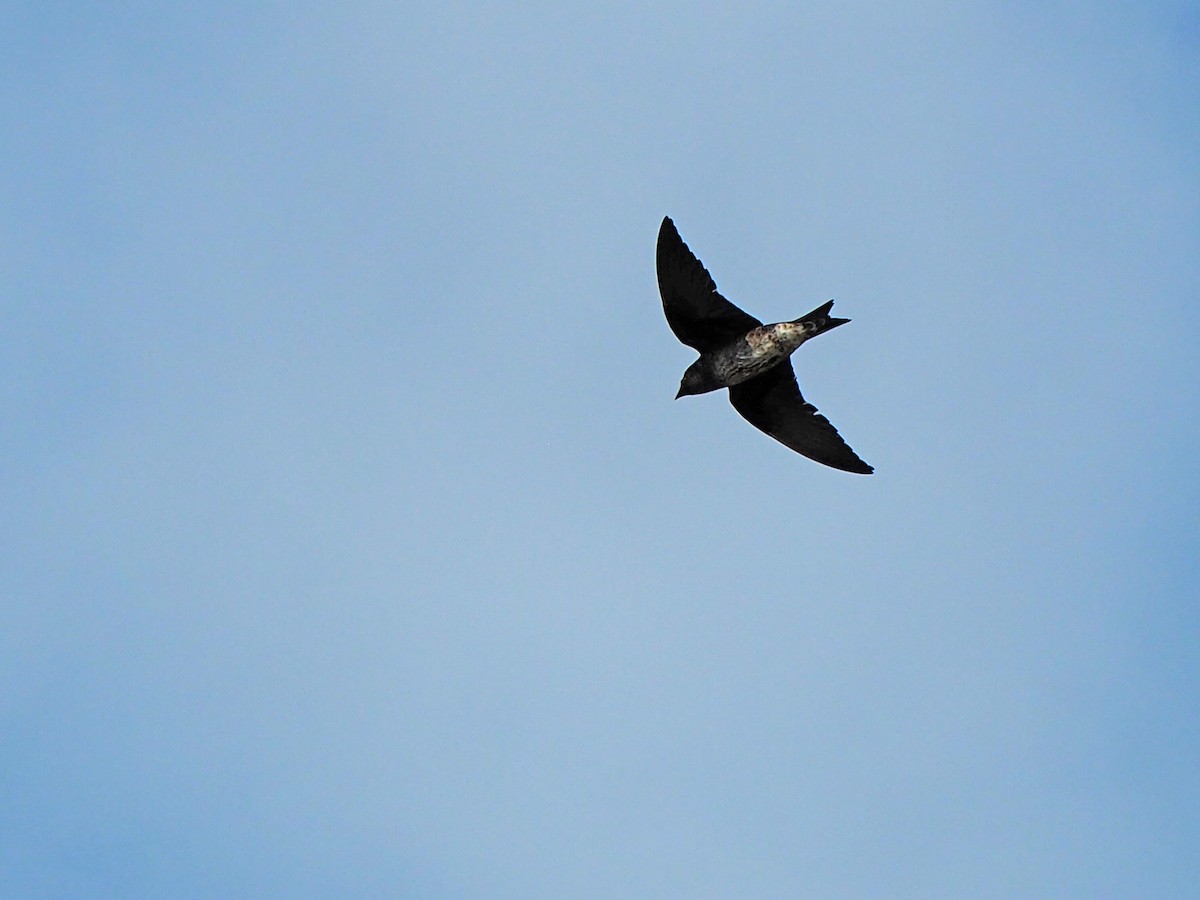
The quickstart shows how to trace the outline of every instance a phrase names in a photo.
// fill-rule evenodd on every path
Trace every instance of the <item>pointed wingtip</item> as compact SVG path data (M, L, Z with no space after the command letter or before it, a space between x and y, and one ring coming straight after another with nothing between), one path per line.
M840 460L835 462L824 459L818 459L817 461L829 466L851 474L862 475L874 475L874 468L855 456L853 460Z
M862 475L874 475L874 467L864 461L846 444L845 449L849 455L842 454L837 459L809 457L825 465L851 474Z

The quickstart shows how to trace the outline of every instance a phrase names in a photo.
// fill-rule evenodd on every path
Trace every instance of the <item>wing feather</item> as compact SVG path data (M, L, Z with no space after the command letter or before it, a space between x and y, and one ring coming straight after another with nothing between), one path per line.
M805 401L801 393L790 361L785 361L766 372L729 389L731 405L750 423L791 449L815 461L834 468L858 474L871 474L874 470L852 450L825 416L821 415L813 405Z
M740 309L720 294L710 274L683 241L670 218L666 216L662 223L658 238L656 259L658 280L665 314L670 327L680 341L702 353L717 349L763 323Z

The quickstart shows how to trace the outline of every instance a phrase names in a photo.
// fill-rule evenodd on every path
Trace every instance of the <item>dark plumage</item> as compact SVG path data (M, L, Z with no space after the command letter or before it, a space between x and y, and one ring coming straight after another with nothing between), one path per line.
M722 296L707 270L682 240L670 218L665 217L660 228L657 249L657 272L666 320L679 340L697 350L701 356L685 372L677 397L728 388L731 404L745 419L786 446L822 464L853 473L872 474L873 468L858 457L823 415L801 395L789 356L803 342L850 320L830 316L832 300L799 319L765 326Z

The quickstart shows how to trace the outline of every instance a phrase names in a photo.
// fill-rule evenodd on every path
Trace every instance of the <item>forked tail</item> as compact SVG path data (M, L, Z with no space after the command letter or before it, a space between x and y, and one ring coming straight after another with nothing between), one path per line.
M806 330L810 332L809 337L814 337L850 321L851 319L832 317L829 313L835 301L831 300L807 314L793 321L804 326Z

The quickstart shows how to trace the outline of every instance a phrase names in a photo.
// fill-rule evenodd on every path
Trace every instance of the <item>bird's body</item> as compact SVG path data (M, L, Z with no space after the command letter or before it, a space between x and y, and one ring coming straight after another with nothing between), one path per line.
M874 470L852 451L829 421L803 399L788 357L807 340L850 320L829 316L832 300L797 320L764 325L720 295L709 273L683 242L669 217L663 220L658 239L657 262L659 285L667 320L678 339L700 352L700 357L685 371L677 397L729 388L731 404L747 420L788 447L820 463L858 474L870 474Z
M812 332L797 321L779 323L757 327L727 345L701 357L699 361L712 378L713 390L736 385L762 374L782 362L805 341L811 336Z

